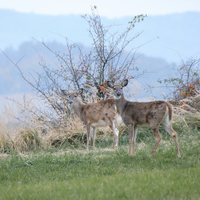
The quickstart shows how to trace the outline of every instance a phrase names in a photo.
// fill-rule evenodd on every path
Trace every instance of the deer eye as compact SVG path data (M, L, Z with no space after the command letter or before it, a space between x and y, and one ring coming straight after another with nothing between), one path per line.
M116 88L113 89L116 90Z
M122 90L122 87L121 88Z
M77 97L76 95L75 97Z

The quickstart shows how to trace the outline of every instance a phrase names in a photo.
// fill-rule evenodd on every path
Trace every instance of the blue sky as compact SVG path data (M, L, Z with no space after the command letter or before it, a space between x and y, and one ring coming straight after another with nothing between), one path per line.
M21 12L26 12L30 13L30 12L38 14L58 15L77 14L81 14L90 13L90 6L97 5L100 15L110 18L116 18L125 16L142 14L153 15L162 15L174 13L180 13L190 11L200 11L200 0L10 0L4 1L6 0L0 0L0 9L10 9Z

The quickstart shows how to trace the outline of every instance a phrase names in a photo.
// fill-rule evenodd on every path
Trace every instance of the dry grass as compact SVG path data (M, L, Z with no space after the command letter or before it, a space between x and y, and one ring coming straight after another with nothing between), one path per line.
M46 149L54 147L62 147L68 145L72 147L80 147L85 145L86 141L86 129L81 121L70 109L66 107L66 114L58 114L47 108L32 95L28 97L24 97L22 102L18 102L12 101L8 103L4 107L1 113L0 120L0 153L8 153L14 151L23 152L33 150L42 149ZM189 105L184 104L179 106L174 106L173 125L175 128L177 125L177 129L188 130L192 128L200 128L200 113L192 108L188 109L184 109ZM97 141L103 141L107 138L112 138L113 136L111 131L108 127L98 129L97 134ZM121 136L127 135L127 128L122 125L118 127ZM88 97L88 102L97 102L98 100L93 93L92 98Z
M200 129L200 112L199 112L195 109L188 105L184 105L180 106L174 106L173 109L174 112L173 117L173 123L176 124L182 124L183 127L188 128L196 128Z
M16 151L21 152L39 149L45 149L55 147L61 147L65 145L69 145L73 146L77 144L86 144L86 128L78 117L70 110L66 107L66 114L58 114L52 111L52 109L45 108L43 103L36 100L34 96L24 97L22 102L11 101L5 105L1 112L0 121L0 153L8 153L12 151ZM97 134L97 140L102 141L108 137L112 137L109 127L98 129ZM92 100L88 98L89 102L94 101L94 96ZM70 114L67 113L70 111Z

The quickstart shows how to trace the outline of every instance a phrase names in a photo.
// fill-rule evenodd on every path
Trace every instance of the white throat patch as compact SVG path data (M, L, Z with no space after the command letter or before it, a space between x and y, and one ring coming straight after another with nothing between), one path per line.
M120 96L117 96L113 95L114 99L117 100L121 98L121 94Z

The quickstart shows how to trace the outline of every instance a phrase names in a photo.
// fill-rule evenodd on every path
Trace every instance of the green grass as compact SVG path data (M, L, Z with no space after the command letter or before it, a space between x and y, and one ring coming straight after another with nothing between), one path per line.
M98 150L87 153L83 149L81 152L64 149L59 150L55 149L51 149L43 151L28 152L22 155L15 153L9 155L5 157L0 157L0 199L200 199L200 147L199 143L200 139L200 133L196 130L183 134L179 132L179 141L181 158L177 158L174 142L166 133L162 134L163 139L156 152L152 158L148 157L154 145L154 139L151 132L147 137L139 133L136 148L136 156L129 156L126 136L120 137L120 147L118 151L108 151L111 145L109 141L105 143L99 143ZM100 148L106 146L106 150Z

